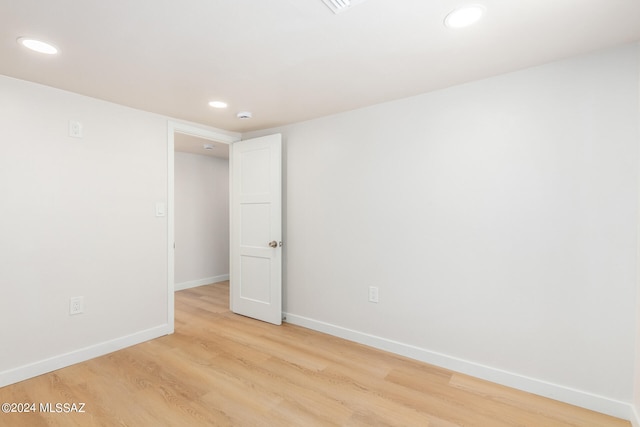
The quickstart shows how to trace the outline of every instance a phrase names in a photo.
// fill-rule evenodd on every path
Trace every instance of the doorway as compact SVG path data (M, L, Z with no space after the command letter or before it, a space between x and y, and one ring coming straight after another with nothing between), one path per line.
M176 291L228 280L229 276L229 145L175 132L174 183L174 215L175 247L174 257L175 263L174 290Z
M200 203L201 207L216 202L198 200L198 192L207 192L207 185L214 186L220 198L229 198L229 152L230 144L239 140L239 136L232 136L177 122L169 122L168 131L168 186L167 203L168 245L167 249L168 263L168 321L170 332L174 331L174 291L207 283L228 279L228 229L229 225L228 204L223 208L225 212L207 221L206 212L214 207L198 212L192 212L193 216L189 219L189 211L176 215L176 190L185 191L193 190L190 195L181 194L177 201L181 203ZM205 272L206 257L223 249L226 245L226 258L219 260L214 270L222 273L201 277L194 277ZM214 183L198 182L198 176L188 176L190 168L196 175L198 169L205 173L202 179L217 177L226 183L226 190L220 187L220 182ZM226 242L206 242L207 231L213 231L212 239L226 231ZM188 242L189 235L198 235L198 227L204 227L198 242ZM226 272L219 270L223 263L227 263ZM181 176L176 185L176 169ZM183 244L176 240L176 229L181 240ZM226 178L219 175L226 170ZM176 264L180 268L176 277ZM222 225L220 221L227 221Z

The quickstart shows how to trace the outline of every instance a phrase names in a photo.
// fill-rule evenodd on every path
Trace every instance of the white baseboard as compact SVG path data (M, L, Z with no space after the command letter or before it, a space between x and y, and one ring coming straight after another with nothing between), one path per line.
M87 347L47 359L12 369L0 372L0 387L19 382L40 375L113 352L124 348L166 335L170 332L169 325L165 324L129 335L112 340Z
M224 281L229 280L229 274L224 274L226 275L222 275L205 278L187 282L177 283L173 286L175 291L183 290L196 287Z
M353 330L285 312L284 317L286 322L325 333L372 347L404 356L447 369L524 391L627 420L635 416L636 420L633 427L639 427L637 415L630 404L605 397L509 372L406 344Z

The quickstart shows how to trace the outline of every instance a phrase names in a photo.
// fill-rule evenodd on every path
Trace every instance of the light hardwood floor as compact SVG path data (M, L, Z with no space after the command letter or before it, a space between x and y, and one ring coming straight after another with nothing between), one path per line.
M631 426L628 422L491 383L291 325L274 326L230 313L228 309L228 282L176 292L176 333L0 389L0 402L63 403L85 403L84 413L28 413L0 414L0 426L136 426L315 426L334 425L357 426L594 426Z

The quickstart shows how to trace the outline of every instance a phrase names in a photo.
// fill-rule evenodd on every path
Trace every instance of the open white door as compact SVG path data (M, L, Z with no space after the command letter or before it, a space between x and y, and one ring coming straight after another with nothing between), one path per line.
M233 143L231 149L230 238L230 304L232 312L279 325L282 320L282 269L281 178L281 134L277 134Z

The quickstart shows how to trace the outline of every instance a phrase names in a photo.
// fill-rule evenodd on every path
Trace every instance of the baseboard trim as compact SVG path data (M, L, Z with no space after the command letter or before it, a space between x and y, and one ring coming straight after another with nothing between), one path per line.
M174 285L174 290L176 291L188 289L209 284L216 283L224 281L229 280L230 274L225 274L223 275L215 276L186 282L178 283Z
M605 397L509 372L425 349L372 335L286 312L284 318L286 322L328 334L390 352L454 371L531 393L627 420L635 416L637 423L637 415L629 403L613 400ZM640 426L632 420L634 427Z
M88 360L128 347L166 335L170 333L170 329L168 324L162 325L119 338L83 348L64 354L12 369L0 372L0 388L12 384Z

